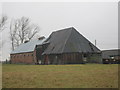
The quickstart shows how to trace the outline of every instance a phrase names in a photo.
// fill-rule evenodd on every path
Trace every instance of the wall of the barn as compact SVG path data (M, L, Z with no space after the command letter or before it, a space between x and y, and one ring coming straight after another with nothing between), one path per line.
M38 64L37 56L36 53L37 55L36 50L34 50L33 55L33 59L34 63L33 61L34 64Z
M41 45L37 46L36 45L35 52L35 53L37 64L41 64L42 55L43 51L43 49Z
M62 54L56 54L44 55L42 60L42 64L77 64L84 63L82 58L82 54L76 53L66 53Z
M43 58L42 54L49 44L50 43L45 43L47 44L40 45L36 45L35 49L34 53L35 51L35 54L36 58L35 58L37 62L37 64L42 64L42 58Z
M23 64L35 64L35 61L36 63L34 56L35 58L34 54L35 56L34 52L30 52L28 53L23 53L15 54L11 54L10 57L11 63L16 64L14 63Z
M95 53L93 54L89 54L87 61L88 59L88 63L102 63L102 58L101 53Z
M93 54L79 53L66 53L62 54L54 54L44 55L42 59L42 64L76 64L91 63L102 63L102 59L101 54Z
M82 54L78 53L66 53L68 54L63 54L63 60L65 64L78 64L83 63L83 61Z

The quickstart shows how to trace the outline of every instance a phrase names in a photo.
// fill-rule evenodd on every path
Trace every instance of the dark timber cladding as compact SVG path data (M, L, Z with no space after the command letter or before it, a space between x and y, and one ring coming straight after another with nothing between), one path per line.
M102 59L101 58L101 51L89 41L77 31L76 30L75 28L71 27L72 28L67 28L62 30L56 31L51 34L48 39L43 42L48 44L44 51L43 50L42 56L43 54L42 59L42 64L72 64L87 63L87 62L94 63L101 63ZM41 45L44 47L45 44ZM48 41L49 43L49 44L47 43Z

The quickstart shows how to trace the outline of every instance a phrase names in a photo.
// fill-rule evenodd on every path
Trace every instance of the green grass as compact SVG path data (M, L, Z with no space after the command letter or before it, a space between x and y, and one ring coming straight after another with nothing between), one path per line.
M0 62L0 90L2 87L2 64Z
M118 65L112 64L107 65L103 64L87 64L69 65L13 65L5 64L7 65L3 65L2 70L3 68L2 77L2 84L3 88L117 88L118 86Z

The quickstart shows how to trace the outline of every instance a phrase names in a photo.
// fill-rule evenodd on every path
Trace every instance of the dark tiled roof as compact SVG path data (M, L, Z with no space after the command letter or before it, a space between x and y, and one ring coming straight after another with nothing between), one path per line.
M77 31L76 30L75 28L71 27L72 28L67 28L62 30L56 31L51 34L45 42L48 42L49 40L50 43L47 48L43 53L44 54L55 54L64 53L77 52L81 52L88 53L86 52L94 53L98 53L101 51L89 41Z

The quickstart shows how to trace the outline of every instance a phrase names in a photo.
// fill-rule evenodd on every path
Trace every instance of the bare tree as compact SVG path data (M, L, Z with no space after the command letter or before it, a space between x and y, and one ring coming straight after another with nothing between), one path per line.
M6 28L6 24L8 17L5 15L1 16L0 17L0 52L1 50L1 49L4 43L5 43L2 39L1 35L2 33L1 32ZM1 54L0 53L0 55L1 55Z
M12 47L12 49L13 51L18 44L18 40L19 41L17 38L16 33L17 35L17 31L19 28L19 24L17 20L13 23L13 21L11 21L10 26L10 36Z
M0 32L4 30L6 28L5 25L7 21L8 17L7 19L7 16L1 16L0 19Z
M10 25L10 34L12 45L12 50L16 49L14 48L16 47L20 45L20 44L25 42L26 40L30 41L39 31L39 27L36 25L34 25L30 23L30 19L25 17L22 17L22 18L14 20L14 23Z
M33 24L28 32L27 36L29 41L39 32L39 27L35 25L34 26Z
M20 37L20 42L23 43L24 43L24 42L27 38L28 30L30 30L30 23L29 25L30 22L29 18L23 17L20 19L19 20L20 26L18 30L18 34L17 32L19 39Z

